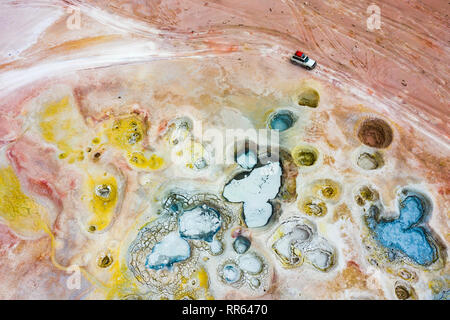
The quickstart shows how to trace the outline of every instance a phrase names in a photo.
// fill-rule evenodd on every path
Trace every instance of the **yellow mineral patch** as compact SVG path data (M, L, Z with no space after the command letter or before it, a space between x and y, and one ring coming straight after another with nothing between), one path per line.
M114 298L124 298L131 294L135 295L139 293L138 287L134 280L132 276L128 276L129 272L127 267L125 263L122 264L118 263L113 263L111 271L112 275L106 286L107 293L106 294L106 299L110 300Z
M135 167L140 169L147 170L155 170L161 168L164 163L163 159L154 154L147 158L142 152L134 152L129 155L128 159L130 164Z
M146 154L149 152L144 149L143 141L147 128L145 123L138 117L134 115L107 121L104 125L104 133L110 145L123 151L128 163L135 168L146 170L156 170L162 167L164 163L163 159L154 154ZM96 137L91 141L95 144L100 143L100 138Z
M315 164L318 158L318 151L313 147L309 146L305 146L299 145L301 146L297 146L291 151L291 155L295 164L300 167L303 166L311 166Z
M183 158L183 159L186 163L186 167L190 168L194 168L195 164L203 158L204 158L206 152L202 144L194 141L188 141L184 146L182 154Z
M377 200L379 197L379 195L377 191L373 190L369 187L367 186L363 186L359 191L359 195L363 200L371 202Z
M208 275L205 269L203 268L197 272L197 274L200 284L199 282L199 286L205 289L208 289L209 287L209 282Z
M428 282L428 286L434 294L438 294L444 287L444 285L445 285L443 281L439 279L434 279Z
M112 264L114 260L112 256L113 255L108 254L104 254L106 255L103 255L98 258L97 265L101 268L107 268Z
M303 256L302 252L293 246L289 247L292 254L296 257L295 261L292 261L287 257L281 253L276 249L275 244L274 246L273 244L272 249L281 263L283 267L288 269L293 268L295 268L303 264L304 260L304 256Z
M285 236L285 234L283 230L283 226L279 226L271 237L270 240L273 244L271 248L283 266L283 267L288 269L290 268L294 268L299 266L304 263L304 258L302 252L293 246L290 247L290 249L291 253L297 257L297 259L294 264L293 262L289 260L289 258L284 255L276 249L275 243L283 237Z
M283 228L277 228L275 232L272 236L271 238L273 242L274 242L282 238L285 234L282 229Z
M189 135L191 129L189 125L182 125L178 127L175 123L172 123L168 128L167 132L164 137L165 140L169 142L169 144L174 145L176 145L181 142L185 141L185 140Z
M305 88L298 96L298 97L297 101L299 105L308 107L315 108L319 105L320 97L319 93L314 89L310 88Z
M319 199L317 198L312 197L308 197L298 202L298 206L300 210L310 216L322 217L322 216L326 215L327 211L327 207L325 203Z
M106 135L110 143L117 148L124 150L129 151L140 149L145 132L146 128L143 122L138 117L134 116L130 116L125 118L116 119L108 123L106 131Z
M98 294L103 295L105 299L109 300L116 299L143 299L139 294L138 286L136 282L136 278L131 275L125 261L117 261L112 257L120 257L120 247L108 253L108 261L105 261L105 256L100 256L97 262L97 266L104 269L110 275L109 279L105 282L100 281L85 271L83 273L91 283L93 283L96 287L95 293Z
M100 139L98 137L94 137L96 138L92 139L92 143L95 144L99 144L100 143Z
M117 182L113 176L108 174L106 175L88 176L86 191L87 195L85 198L89 203L89 207L92 213L92 216L88 223L89 225L88 229L92 232L97 231L101 231L109 225L113 217L115 208L118 198Z
M315 195L320 198L326 200L337 200L340 198L341 190L340 185L336 182L330 179L322 179L313 183L312 190Z
M195 300L200 299L213 300L214 298L209 291L209 277L207 271L202 267L197 271L193 273L193 274L189 279L184 277L183 278L180 284L179 290L176 293L174 298L177 300L185 299L186 298Z
M74 40L70 40L58 45L54 46L49 49L52 52L64 52L71 51L79 49L84 48L91 45L95 45L107 42L113 40L118 37L115 35L109 35L105 36L101 35L103 36L98 36L81 39Z
M0 219L8 225L13 231L24 236L33 236L45 230L47 225L48 215L44 207L34 201L29 197L23 193L19 180L11 167L0 168Z
M71 163L76 161L80 161L84 159L84 153L82 145L84 138L87 129L83 120L77 109L71 104L68 96L67 96L58 101L50 103L43 108L39 114L39 125L42 136L47 141L57 146L62 152L59 156L60 159L66 159Z

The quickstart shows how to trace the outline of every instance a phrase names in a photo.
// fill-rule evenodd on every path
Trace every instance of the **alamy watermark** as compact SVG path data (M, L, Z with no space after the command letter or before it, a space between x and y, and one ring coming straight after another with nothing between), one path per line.
M265 164L279 161L279 134L278 130L248 128L244 129L240 128L228 129L209 128L203 131L201 121L198 121L194 129L183 139L178 141L172 150L171 157L172 164L179 165L184 165L187 163L196 163L202 166L209 165L230 165L236 162L236 158L237 154L251 151L254 155L258 157L260 163ZM172 134L178 137L183 136L178 132L172 132Z

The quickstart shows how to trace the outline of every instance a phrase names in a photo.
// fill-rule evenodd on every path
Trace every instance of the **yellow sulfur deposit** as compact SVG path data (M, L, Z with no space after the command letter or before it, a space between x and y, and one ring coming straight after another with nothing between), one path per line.
M108 128L106 134L110 143L117 148L129 151L138 149L141 146L144 133L146 129L143 122L139 118L135 116L130 116L128 117L114 120Z
M163 159L154 154L152 155L148 158L141 152L134 152L128 157L129 161L134 167L145 170L147 169L154 170L158 169L162 166L164 162Z
M71 163L75 161L80 161L84 160L84 154L82 144L86 130L87 129L83 120L77 109L71 104L68 96L67 96L58 101L53 102L44 107L39 114L39 127L42 135L45 140L57 146L62 152L59 156L60 159L67 159Z
M213 300L214 298L209 292L209 279L207 271L202 267L195 271L190 278L183 278L178 291L175 295L174 299L179 300L185 298L193 299L195 300L200 299Z
M1 169L0 170L0 220L5 221L8 226L17 233L26 236L34 236L42 231L46 228L46 221L48 218L47 212L44 207L37 203L25 194L22 191L19 180L11 167L6 167Z
M117 183L115 178L113 176L106 174L108 175L93 176L95 177L90 176L87 180L88 180L86 189L88 194L86 197L89 203L89 207L92 213L92 216L88 223L89 225L88 230L92 232L101 231L109 225L113 217L118 197Z

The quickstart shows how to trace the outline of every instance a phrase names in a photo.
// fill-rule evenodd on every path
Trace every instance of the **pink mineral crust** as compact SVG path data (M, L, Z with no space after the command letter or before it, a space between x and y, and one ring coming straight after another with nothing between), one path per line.
M67 1L44 0L0 3L0 29L7 30L0 37L0 169L10 166L19 180L22 192L49 212L48 229L37 237L25 238L4 223L7 212L0 212L0 299L122 299L141 295L145 298L167 298L167 292L158 296L143 296L149 286L168 289L177 284L178 275L169 273L152 281L152 269L137 277L129 267L135 262L129 251L141 229L158 220L161 203L169 191L185 188L192 193L210 193L219 195L236 170L221 166L204 174L174 167L170 159L172 147L168 142L174 119L188 118L206 128L266 128L267 117L277 108L290 108L300 115L295 128L282 134L282 146L289 151L300 143L317 146L321 155L317 171L289 172L296 185L296 198L290 202L279 201L273 221L262 231L246 228L237 210L235 220L221 236L228 249L238 233L252 239L252 249L264 263L257 290L249 275L242 286L224 284L219 269L226 259L236 259L228 250L220 256L204 256L206 251L195 251L196 269L206 269L208 284L196 290L176 287L169 298L178 299L183 297L229 299L397 299L394 286L403 267L415 274L409 299L429 299L438 293L429 289L449 272L446 255L449 238L448 220L450 181L449 47L448 4L441 1L377 1L381 16L379 29L369 30L367 22L371 14L367 9L374 1L362 0L321 1L229 0L206 1L190 0ZM427 223L440 250L440 260L430 267L414 266L409 263L373 262L379 253L368 249L373 243L362 218L362 209L355 202L355 191L362 185L374 186L387 212L397 212L397 191L407 186L419 191L432 201L432 214ZM282 221L292 216L302 216L314 221L318 231L337 251L333 268L326 272L318 271L306 262L299 268L285 268L271 249L270 238ZM39 130L39 113L43 105L60 100L69 96L75 123L86 128L83 161L71 163L63 159L57 145L43 138ZM146 125L142 145L146 153L159 155L165 161L161 168L146 170L135 167L128 161L132 150L119 150L103 142L93 143L108 126L111 119L122 119L126 116L141 119ZM117 181L118 199L108 226L97 233L88 232L87 224L91 203L84 192L91 177L113 175ZM330 202L325 218L312 218L301 211L301 204L315 181L327 178L338 181L342 188L339 201ZM368 173L355 165L354 154L370 145L383 155L384 167ZM314 88L320 96L319 107L310 108L298 104L299 93L306 88ZM317 62L317 67L310 71L290 63L289 59L298 49ZM82 268L80 285L74 289L69 286L72 265ZM145 263L145 257L138 256L136 263ZM231 211L240 206L228 203Z
M67 291L65 284L69 276L66 272L55 269L49 258L50 250L50 241L48 238L36 240L22 240L17 238L4 226L0 225L0 253L2 256L0 263L0 271L2 274L2 285L0 289L0 299L31 299L35 300L40 299L68 299L79 298L80 290Z
M68 30L64 27L68 16L64 12L64 2L47 1L61 5L55 13L59 13L59 20L55 17L54 25L47 28L40 38L21 54L21 58L0 66L4 70L28 66L38 60L52 59L49 55L67 54L98 43L126 38L123 32L135 33L135 37L142 38L159 36L173 39L178 45L192 47L199 55L247 49L273 55L289 55L300 49L316 59L321 67L317 74L334 85L351 87L353 91L374 96L389 105L391 112L401 119L407 119L419 127L434 131L435 135L444 135L447 139L446 120L449 95L445 67L448 63L448 48L449 34L446 22L449 8L438 1L427 2L426 6L417 1L399 2L382 1L377 4L381 10L381 29L370 32L367 27L369 1L340 1L336 2L312 1L303 2L297 1L244 1L169 1L67 1L87 10L81 19L85 26L79 30ZM112 22L114 15L126 18L121 24ZM2 11L5 16L16 7L7 7ZM193 54L178 49L181 56ZM25 21L31 20L33 16L21 16ZM6 46L2 54L6 58L8 54ZM115 28L104 28L111 23ZM42 10L48 10L43 1ZM97 8L105 9L101 13Z

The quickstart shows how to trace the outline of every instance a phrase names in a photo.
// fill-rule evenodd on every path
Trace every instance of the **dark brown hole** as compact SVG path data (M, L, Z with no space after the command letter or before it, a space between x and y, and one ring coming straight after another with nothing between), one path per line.
M101 257L98 262L98 266L102 268L106 268L110 266L112 264L113 260L109 255L104 255L106 256Z
M361 142L366 145L371 147L378 148L384 148L388 147L391 143L393 139L393 132L391 128L387 122L381 119L366 119L360 126L358 132L358 137Z
M405 300L409 298L410 296L410 294L408 290L403 286L398 286L396 287L395 288L395 293L398 299L403 300Z

